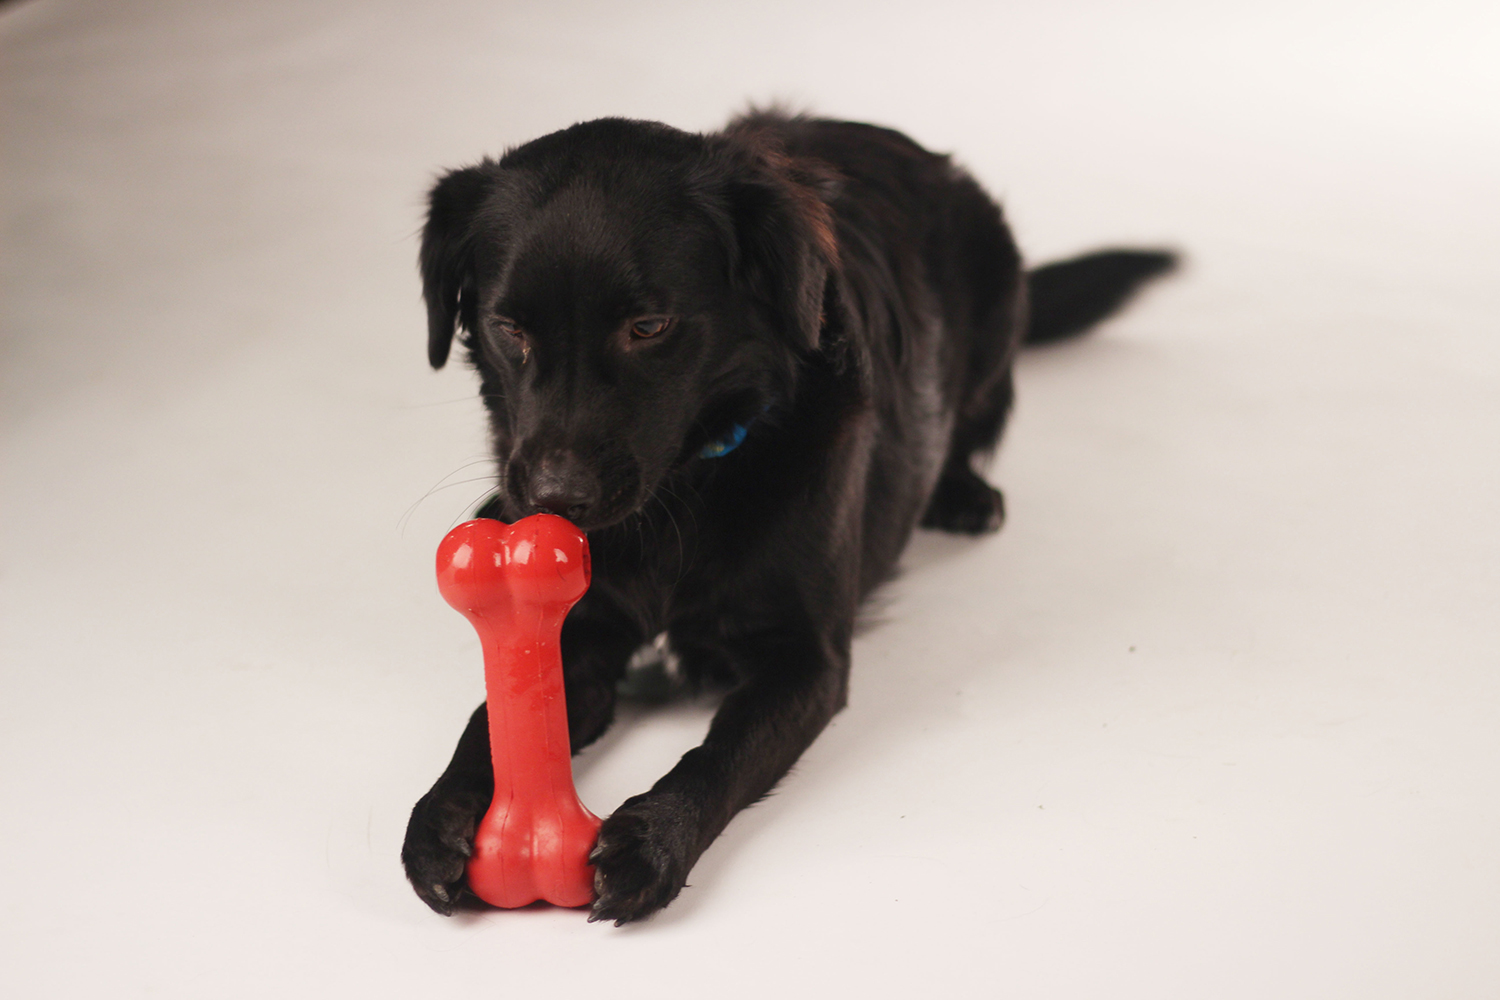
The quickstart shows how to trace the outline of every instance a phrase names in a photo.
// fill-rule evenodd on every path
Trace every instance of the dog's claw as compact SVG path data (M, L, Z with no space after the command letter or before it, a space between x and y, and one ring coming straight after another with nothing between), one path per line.
M433 911L446 916L451 915L466 889L466 863L472 852L472 839L478 816L488 806L482 795L453 793L441 783L415 804L408 826L401 856L408 878L417 894Z
M444 846L466 858L472 857L473 849L469 837L472 837L472 833L467 837L455 836L450 833L441 836L441 842Z
M596 847L588 859L595 868L596 898L589 917L590 922L612 920L617 926L648 917L670 903L685 885L691 862L688 856L688 832L682 828L680 806L660 796L646 795L629 801L603 824Z

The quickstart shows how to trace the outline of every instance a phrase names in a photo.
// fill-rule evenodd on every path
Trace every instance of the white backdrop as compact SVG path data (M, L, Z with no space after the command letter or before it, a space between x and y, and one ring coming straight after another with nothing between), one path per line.
M839 996L1490 998L1500 980L1500 632L1500 282L1500 25L1492 4L896 3L263 3L39 1L0 8L3 337L0 371L0 983L22 997ZM426 371L414 259L422 196L435 173L585 118L615 113L708 130L749 101L776 98L829 115L888 123L959 157L1001 198L1032 260L1121 241L1179 245L1191 264L1089 340L1027 355L1019 373L1020 407L991 478L1008 492L1010 524L990 540L920 536L857 650L852 703L772 798L735 819L672 908L620 931L556 909L437 918L406 888L396 859L407 810L440 770L482 688L476 640L431 583L432 548L484 489L484 439L468 373ZM577 764L583 799L602 813L651 783L704 731L710 706L686 705L627 717Z

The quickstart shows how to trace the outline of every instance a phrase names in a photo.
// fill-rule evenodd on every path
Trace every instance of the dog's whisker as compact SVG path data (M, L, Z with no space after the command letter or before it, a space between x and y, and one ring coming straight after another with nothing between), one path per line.
M680 527L668 504L659 491L664 491L675 498L669 489L663 485L652 491L651 496L658 504L666 515L673 527L677 540L678 555L677 562L677 573L673 581L672 590L676 588L680 583L686 569L687 557L684 538Z
M461 485L495 477L488 476L448 483L449 478L477 465L493 462L493 458L487 457L472 460L465 463L447 473L406 509L398 520L398 531L403 536L410 519L418 507L426 500L435 494L451 485Z
M680 528L675 517L670 510L665 500L654 491L653 495L658 501L671 520L677 535L679 552L678 565L678 571L673 583L673 590L678 586L686 572L688 561L683 536ZM698 527L695 514L690 507L669 487L664 483L659 486L658 490L677 502L692 519L695 538Z
M695 504L690 504L679 496L669 487L664 484L661 488L678 502L692 522L693 531L695 538L699 528L696 518ZM681 481L681 485L691 491L695 500L701 502L701 497L694 486L689 481Z
M403 411L437 407L469 402L473 400L474 396L464 396L451 399L422 403L406 404L395 407L397 409Z
M456 515L449 525L449 531L459 523L467 511L477 511L487 502L487 498L493 495L498 495L500 491L498 486L493 486L482 493L465 507L460 514Z

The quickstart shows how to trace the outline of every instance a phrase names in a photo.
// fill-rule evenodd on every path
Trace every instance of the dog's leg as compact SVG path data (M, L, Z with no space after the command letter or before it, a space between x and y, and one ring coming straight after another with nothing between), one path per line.
M471 853L474 832L494 793L486 704L481 704L472 715L447 768L429 791L416 803L410 816L401 853L404 869L417 895L434 910L448 916L466 890L465 866Z
M482 703L471 717L448 766L429 792L416 803L410 818L401 857L409 880L420 898L437 912L450 915L467 890L465 868L478 822L491 803L494 783L486 706ZM561 637L570 740L574 753L599 737L612 721L615 705L615 686L640 639L636 630L586 597L566 619Z
M561 637L570 742L574 754L599 738L613 722L619 683L633 654L646 639L640 630L623 616L604 612L601 601L591 601L587 595L565 621Z
M973 468L974 458L992 450L999 440L1012 402L1013 384L1008 369L987 392L984 404L969 415L961 416L953 432L945 465L921 522L926 527L966 534L983 534L999 530L1005 518L1004 500L1000 491L990 486Z
M648 792L629 799L605 821L591 861L596 867L597 900L590 919L623 923L648 916L670 902L683 887L694 863L737 812L764 796L787 771L844 704L849 664L848 629L841 639L811 634L795 639L784 632L736 641L735 659L746 664L748 680L726 696L702 745L690 751Z

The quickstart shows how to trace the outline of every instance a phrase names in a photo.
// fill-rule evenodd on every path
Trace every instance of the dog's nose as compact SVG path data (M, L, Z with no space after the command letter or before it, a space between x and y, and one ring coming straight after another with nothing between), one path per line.
M600 488L598 477L570 450L548 453L536 464L528 482L528 497L536 512L548 512L562 516L576 522L599 500Z

